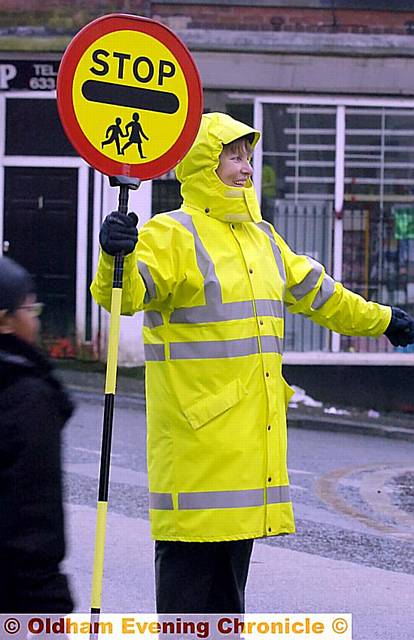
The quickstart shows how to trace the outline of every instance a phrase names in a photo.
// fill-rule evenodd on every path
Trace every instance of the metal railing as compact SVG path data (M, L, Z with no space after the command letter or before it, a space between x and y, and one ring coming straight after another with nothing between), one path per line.
M367 299L387 305L399 306L413 315L414 311L414 206L392 206L382 210L377 203L347 205L343 213L343 251L342 260L343 268L341 280L344 286ZM263 207L264 215L274 226L295 252L307 254L325 265L327 272L331 272L334 258L332 254L333 238L333 204L324 202L307 202L265 201ZM330 350L330 332L311 322L306 318L287 314L285 325L285 350L290 351ZM385 336L374 340L372 338L341 336L340 347L341 352L361 352L375 353L395 351Z
M399 306L412 314L414 310L414 232L410 225L410 219L414 220L414 208L393 206L382 209L375 203L367 203L360 205L348 206L344 213L343 264L343 285L366 298L388 305ZM395 350L385 337L375 340L364 338L341 336L341 351L372 352L389 352ZM404 229L404 216L407 223Z

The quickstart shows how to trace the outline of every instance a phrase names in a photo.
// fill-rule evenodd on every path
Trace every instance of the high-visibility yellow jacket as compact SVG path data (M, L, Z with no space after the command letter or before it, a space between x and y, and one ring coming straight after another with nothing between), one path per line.
M260 133L224 114L203 115L201 129L192 148L176 170L182 185L183 204L180 210L155 216L141 228L135 252L126 256L121 313L128 314L144 309L149 479L151 529L154 540L215 541L254 538L294 532L294 522L286 463L286 407L292 392L281 375L285 310L306 315L319 324L347 335L381 336L391 318L390 308L362 299L325 274L323 266L307 256L295 254L269 223L262 221L252 182L242 189L225 186L215 174L223 144L249 133L257 140ZM98 270L91 288L98 304L110 309L113 258L101 252Z

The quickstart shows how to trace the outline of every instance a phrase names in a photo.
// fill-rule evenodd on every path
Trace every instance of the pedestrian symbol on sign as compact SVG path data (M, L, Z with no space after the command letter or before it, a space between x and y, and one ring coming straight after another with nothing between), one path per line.
M115 121L115 123L111 125L107 128L105 136L105 140L101 142L101 148L103 149L105 145L111 144L115 142L117 150L118 155L121 155L122 152L120 146L120 137L126 137L126 134L122 133L121 125L122 123L122 119L118 117Z
M139 121L139 114L136 112L133 113L132 120L126 125L126 129L127 135L129 131L129 140L122 148L121 153L124 154L125 149L134 144L136 144L138 148L139 154L142 159L146 157L142 152L142 142L141 135L145 140L149 141L149 138L145 134Z
M133 145L137 145L139 154L141 159L145 159L142 149L142 138L149 141L139 121L140 117L138 112L134 112L131 121L125 126L125 132L124 134L121 127L122 123L122 119L118 116L115 120L115 123L110 125L107 129L105 135L105 139L101 143L101 149L110 144L115 143L118 155L124 155L124 150ZM129 137L128 142L124 144L122 149L120 145L120 137L124 138Z

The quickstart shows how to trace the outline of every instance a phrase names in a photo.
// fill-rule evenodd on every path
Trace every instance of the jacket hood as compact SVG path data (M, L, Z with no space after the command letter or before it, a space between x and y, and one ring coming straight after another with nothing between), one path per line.
M224 145L246 135L251 135L253 148L260 138L260 133L251 127L234 119L229 115L221 113L209 113L202 116L200 128L195 141L190 150L176 168L176 175L181 184L181 194L183 198L183 207L191 211L202 211L212 217L228 222L260 222L262 218L254 186L250 178L244 187L231 187L223 183L216 174L216 170L219 164L219 158Z
M0 259L0 310L15 311L23 302L28 294L35 292L34 283L28 271L19 264L3 255Z

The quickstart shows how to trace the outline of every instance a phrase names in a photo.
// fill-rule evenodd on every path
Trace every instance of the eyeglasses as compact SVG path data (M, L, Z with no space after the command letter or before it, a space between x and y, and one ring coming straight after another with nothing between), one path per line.
M44 304L40 302L29 304L20 306L19 309L24 309L28 310L30 314L34 317L36 317L40 316L43 310L44 306Z

